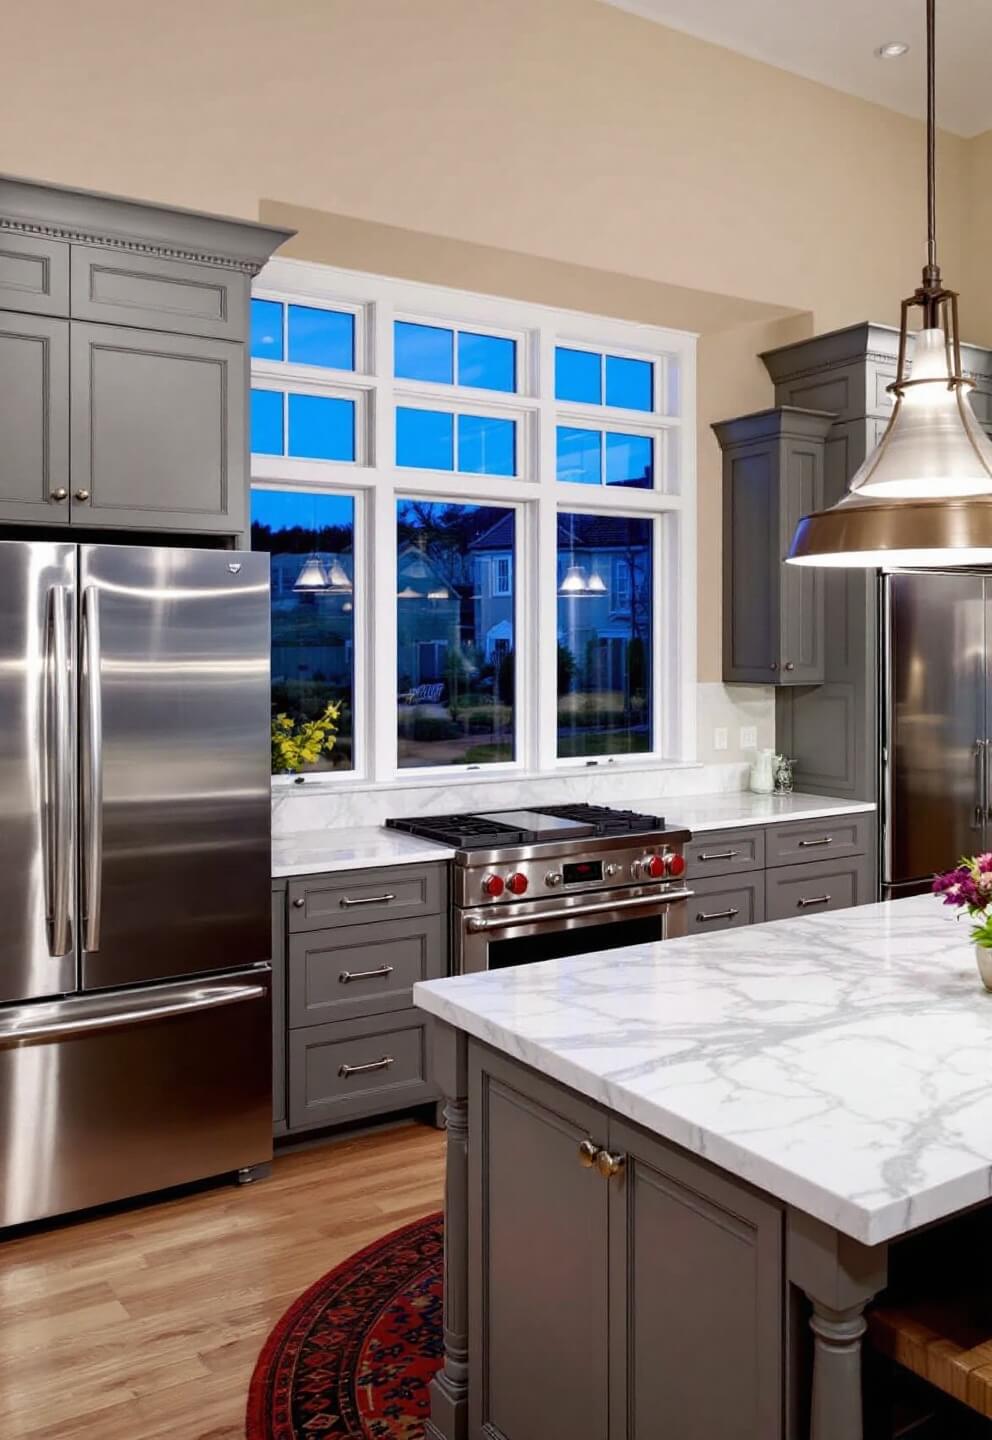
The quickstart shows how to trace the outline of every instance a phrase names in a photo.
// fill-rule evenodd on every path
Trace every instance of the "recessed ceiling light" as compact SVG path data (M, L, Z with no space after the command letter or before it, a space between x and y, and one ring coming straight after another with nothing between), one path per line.
M881 45L875 49L874 53L877 58L888 59L899 58L905 55L910 48L908 44L903 42L888 42Z

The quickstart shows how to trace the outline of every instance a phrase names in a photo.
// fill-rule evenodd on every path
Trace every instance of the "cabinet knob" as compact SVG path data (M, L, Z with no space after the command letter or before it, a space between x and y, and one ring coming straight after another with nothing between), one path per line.
M82 503L87 502L90 498L90 492L85 489L79 489L74 492L74 499Z
M54 503L59 503L65 501L68 497L68 490L61 487L54 490L50 493L50 500Z
M777 662L773 661L769 666L770 670L775 671L779 668Z
M785 667L784 667L786 671L794 671L795 667L794 663L790 661L791 662L786 662Z
M305 900L302 896L293 900L293 906L299 909L304 908Z
M596 1167L603 1178L609 1179L620 1173L624 1166L626 1158L622 1155L613 1154L602 1148L598 1153L595 1160Z
M598 1154L600 1153L599 1148L595 1143L587 1139L582 1141L578 1147L578 1156L580 1164L585 1168L591 1169L596 1163Z

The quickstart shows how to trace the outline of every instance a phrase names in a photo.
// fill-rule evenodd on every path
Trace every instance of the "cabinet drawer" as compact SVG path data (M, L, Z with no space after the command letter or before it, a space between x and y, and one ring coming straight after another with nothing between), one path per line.
M289 927L292 932L322 929L338 925L353 925L381 920L441 913L446 901L446 874L440 865L409 866L394 869L358 870L292 880L289 889Z
M446 970L445 919L437 915L295 934L290 943L289 978L290 1026L294 1028L349 1018L411 1007L413 983L443 976Z
M430 1080L430 1018L414 1009L384 1015L380 1020L343 1021L290 1032L289 1116L291 1129L330 1123L427 1102L437 1097Z
M22 312L52 316L67 317L69 312L69 246L66 242L0 232L0 307Z
M249 285L247 275L218 267L119 252L98 247L73 246L71 256L71 311L73 318L214 338L241 341L245 340Z
M867 903L875 898L869 857L862 856L849 859L825 860L800 866L788 866L767 870L766 875L766 919L770 921L829 910L837 910Z
M765 835L762 829L719 831L711 836L694 839L685 848L688 879L692 882L714 876L763 869L765 862Z
M694 897L688 901L688 934L701 934L741 927L762 922L765 917L765 877L763 872L758 872L736 880L718 877L708 880L693 880L690 887Z
M813 862L831 858L861 855L869 851L873 817L870 812L791 824L776 824L769 826L766 835L766 863L768 867Z

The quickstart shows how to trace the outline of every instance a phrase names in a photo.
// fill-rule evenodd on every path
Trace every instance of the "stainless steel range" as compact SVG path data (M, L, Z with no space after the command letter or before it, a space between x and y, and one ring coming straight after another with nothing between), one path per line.
M685 935L687 929L684 845L692 836L688 830L668 825L662 817L589 805L564 805L513 811L389 820L388 825L456 848L453 876L453 957L455 973L470 973Z

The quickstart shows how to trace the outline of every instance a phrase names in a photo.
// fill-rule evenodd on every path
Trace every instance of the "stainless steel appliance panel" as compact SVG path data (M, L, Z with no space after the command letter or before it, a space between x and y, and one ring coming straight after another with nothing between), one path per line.
M84 545L80 551L80 860L83 988L104 988L267 961L270 953L270 781L267 736L270 716L268 556L243 552Z
M0 1227L14 1225L252 1166L271 1158L270 971L266 965L224 977L154 986L115 995L84 995L0 1011Z
M73 637L76 584L76 547L64 544L0 541L0 918L0 1002L55 995L74 989L77 982L75 947L75 663Z
M883 856L883 883L888 894L909 893L966 854L985 847L989 752L986 713L986 583L981 575L963 572L894 573L885 580L886 646L885 846Z

